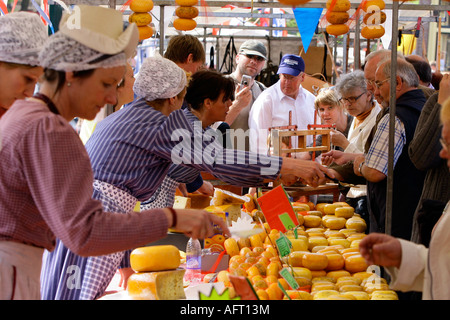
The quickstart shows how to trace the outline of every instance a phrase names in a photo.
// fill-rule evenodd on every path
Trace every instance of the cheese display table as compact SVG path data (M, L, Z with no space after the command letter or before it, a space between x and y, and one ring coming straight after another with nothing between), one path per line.
M208 207L211 213L220 215L221 211L214 208L232 205L239 207L240 215L232 218L227 215L222 215L228 222L232 237L225 237L219 232L210 238L204 240L204 247L208 249L202 256L215 257L212 261L213 267L209 266L203 270L201 283L190 283L184 277L185 252L172 245L156 245L152 247L138 248L131 255L132 266L136 273L129 278L127 290L108 295L101 299L202 300L220 299L257 300L398 300L397 293L389 288L387 281L382 277L378 266L369 266L359 252L358 244L365 237L366 223L349 205L343 202L320 203L314 204L310 203L290 202L283 188L280 186L258 198L249 195L239 196L222 190L216 191L211 203L219 204Z

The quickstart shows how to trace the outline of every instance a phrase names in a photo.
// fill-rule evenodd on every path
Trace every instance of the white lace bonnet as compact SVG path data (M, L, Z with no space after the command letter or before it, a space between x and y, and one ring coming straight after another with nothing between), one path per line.
M152 101L158 99L165 99L174 97L180 93L187 85L187 79L186 72L172 61L161 56L158 55L154 57L149 57L144 60L140 68L133 87L134 92L138 97L143 98L147 101Z
M47 28L43 23L38 14L27 12L13 12L0 17L0 61L34 66L38 66L39 64L38 54L48 37L48 32Z

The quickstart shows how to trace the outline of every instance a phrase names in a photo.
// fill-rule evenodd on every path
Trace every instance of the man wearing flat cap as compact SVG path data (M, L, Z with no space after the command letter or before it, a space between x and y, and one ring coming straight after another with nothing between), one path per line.
M305 77L305 61L299 56L291 54L287 54L282 57L278 71L280 78L277 82L262 93L253 104L249 117L250 139L250 151L260 153L267 154L268 150L268 142L269 128L290 125L296 125L298 130L302 130L307 129L307 126L314 123L314 104L315 96L305 89L301 85ZM307 144L312 144L312 137L307 137ZM293 148L297 147L297 141L293 139L292 144ZM301 156L301 153L294 156Z
M236 70L229 76L234 79L237 87L235 94L235 98L226 118L225 122L229 124L231 129L234 129L233 133L235 138L233 140L234 148L249 151L249 141L247 133L248 129L248 120L250 111L255 100L266 88L262 83L254 79L259 75L267 60L267 52L266 48L262 42L255 40L248 40L243 42L236 57ZM252 79L246 85L240 86L244 74Z

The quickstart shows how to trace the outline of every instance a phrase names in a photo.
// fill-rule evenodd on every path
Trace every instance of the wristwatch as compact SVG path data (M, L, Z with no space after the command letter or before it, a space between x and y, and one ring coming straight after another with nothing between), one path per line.
M362 176L363 175L362 172L362 168L365 162L366 161L364 161L360 163L359 168L359 172Z

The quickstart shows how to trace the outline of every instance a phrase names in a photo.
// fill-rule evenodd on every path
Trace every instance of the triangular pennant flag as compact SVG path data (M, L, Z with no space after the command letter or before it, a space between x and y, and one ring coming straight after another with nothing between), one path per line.
M314 34L323 10L322 8L294 8L293 10L296 21L300 35L302 40L303 48L304 52L306 53Z

